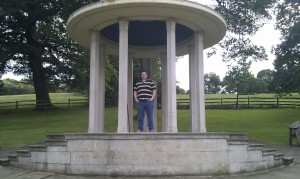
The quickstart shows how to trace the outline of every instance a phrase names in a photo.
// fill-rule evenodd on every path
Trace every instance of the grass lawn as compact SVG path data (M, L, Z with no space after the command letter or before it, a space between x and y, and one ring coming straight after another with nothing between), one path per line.
M238 96L235 94L205 94L205 98L207 99L214 98L235 98ZM246 95L239 95L239 98L245 98L249 96L249 97L253 97L268 98L274 98L277 96L274 94L268 93L270 94L262 94ZM189 99L189 94L179 94L181 95L177 95L177 99ZM300 94L298 93L293 93L290 95L282 96L288 98L290 97L292 98L296 97L300 97Z
M3 111L8 110L13 110L17 108L16 100L17 102L18 100L18 110L23 109L21 110L33 109L35 106L35 98L36 100L35 94L27 94L23 95L12 95L0 96L0 114L2 110ZM78 95L74 93L50 93L51 102L57 107L67 107L68 105L69 99L73 100L71 105L77 105L75 100L82 99L86 100L88 98L87 97L82 95Z
M88 128L88 109L85 107L75 107L77 108L65 109L58 109L41 112L37 111L29 111L18 113L0 113L0 147L16 147L43 142L46 134L80 133L86 133ZM288 126L293 122L299 120L300 110L291 108L289 109L265 109L243 110L206 110L206 119L208 132L222 132L247 133L249 138L265 143L282 144L288 144ZM107 108L105 112L105 132L116 132L117 128L117 108ZM178 128L179 132L185 132L189 131L189 110L178 110ZM161 111L158 111L158 129L161 130ZM136 121L134 121L134 129L136 129ZM134 115L136 115L136 111L134 111Z
M54 103L68 102L68 99L86 99L87 97L81 95L77 95L74 93L49 93L51 100ZM31 100L35 100L35 94L26 94L24 95L10 95L0 96L0 102L11 102L20 101Z
M287 109L269 109L235 110L206 110L206 118L207 132L221 132L242 133L246 133L250 139L251 139L266 143L279 144L288 144L289 134L289 130L288 128L290 124L298 120L299 120L300 110L296 109L289 108ZM189 131L188 127L186 124L187 122L189 126L189 110L179 110L178 115L178 129L181 131Z

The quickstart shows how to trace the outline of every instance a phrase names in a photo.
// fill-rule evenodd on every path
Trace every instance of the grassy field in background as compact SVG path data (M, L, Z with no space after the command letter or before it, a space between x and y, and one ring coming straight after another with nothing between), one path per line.
M59 103L68 102L68 99L86 99L87 97L82 95L78 95L74 93L51 93L49 94L52 102L55 103ZM0 96L0 103L5 102L26 101L24 100L34 100L36 99L35 94L27 94L23 95L12 95Z
M81 95L80 95L73 93L50 93L50 97L53 103L57 103L64 102L68 101L68 99L85 99L88 97ZM14 95L0 96L0 102L10 102L26 100L34 100L35 98L35 94L27 94L25 95ZM222 98L220 97L227 98L236 98L236 94L205 94L205 97L208 98ZM251 97L275 97L275 94L257 94L253 95L239 95L239 97L246 97L250 96ZM177 95L177 99L187 99L189 98L189 94L179 94L181 95ZM300 97L300 94L296 93L293 93L292 96L288 95L284 97Z
M30 111L19 113L0 114L0 147L16 147L43 142L46 134L80 133L86 133L88 128L88 109L85 107L76 107L78 108L64 109L55 109L42 112L40 111ZM249 138L255 140L266 143L281 144L288 144L288 126L293 122L299 119L300 113L300 109L288 109L266 109L244 110L206 110L206 120L208 132L222 132L243 133L247 133ZM117 132L117 108L106 108L105 115L105 132ZM179 132L185 132L189 131L189 110L178 110L178 128ZM159 109L158 114L158 131L161 131L161 112ZM134 120L134 128L136 131L137 123L138 121ZM134 111L134 115L136 115L136 111Z
M207 99L212 98L235 98L238 96L235 94L205 94L205 98ZM253 97L270 98L275 98L276 96L276 94L255 94L253 95L239 95L239 98L244 98L245 96L245 98L249 96L249 97ZM187 99L189 98L189 94L179 94L181 95L177 95L177 99ZM293 93L290 95L283 96L286 97L300 97L300 94L298 93Z
M11 110L21 110L19 109L26 110L30 110L34 108L36 103L35 98L36 100L35 94L28 94L26 95L14 95L0 96L0 113L3 112ZM70 105L77 105L77 107L79 103L83 103L80 105L87 102L87 97L85 96L73 93L49 93L52 104L56 107L68 107L69 103L69 99L72 99L72 102L70 102Z

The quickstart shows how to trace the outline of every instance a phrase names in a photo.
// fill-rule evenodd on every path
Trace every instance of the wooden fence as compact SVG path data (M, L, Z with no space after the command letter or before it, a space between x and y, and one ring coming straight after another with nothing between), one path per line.
M209 98L205 99L205 104L206 108L223 109L231 109L250 108L272 108L293 107L300 107L300 98L298 97L249 97L251 96L245 97L238 97L238 94L236 98L228 98L224 97L218 98ZM189 108L189 99L177 99L177 107L180 108Z
M15 110L19 110L32 109L36 107L36 100L17 100L19 101L5 102L0 102L0 111ZM52 102L52 104L56 107L67 107L67 108L79 106L87 106L88 102L88 99L69 99L65 102ZM46 101L41 101L41 106L45 106L44 107L46 110L52 108L46 105Z
M206 98L205 103L207 109L231 109L252 108L272 108L295 107L300 107L300 97L249 97L251 96L245 97L237 97L235 98L230 97L212 98ZM22 110L31 109L35 108L36 100L18 100L20 101L4 102L0 102L0 111L14 110L18 110L18 111ZM68 108L82 106L88 106L88 99L69 99L64 102L51 102L56 107L63 107ZM177 109L189 109L189 99L177 99ZM114 106L118 102L114 101L106 101L106 106ZM48 105L43 105L46 106Z

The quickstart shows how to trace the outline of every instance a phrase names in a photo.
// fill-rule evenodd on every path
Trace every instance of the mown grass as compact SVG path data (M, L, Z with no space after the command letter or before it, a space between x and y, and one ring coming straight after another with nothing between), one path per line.
M85 96L73 93L49 93L51 100L53 103L57 103L68 102L68 99L86 99L87 97ZM12 95L0 96L0 102L7 102L22 101L31 100L35 100L35 94L26 94L24 95Z
M205 94L205 98L207 99L214 98L235 98L238 96L235 94ZM268 93L269 94L263 93L265 94L261 94L245 95L239 95L239 98L247 98L248 96L251 97L269 98L275 98L276 96L276 94ZM189 94L179 94L181 95L177 95L177 99L189 99ZM298 93L293 93L290 95L282 96L286 98L292 97L290 98L296 97L300 97L300 94Z
M88 107L76 107L71 109L61 108L44 111L35 111L31 110L10 112L11 113L0 113L0 147L5 147L22 146L42 142L47 134L80 133L86 133L88 129ZM258 109L236 110L206 110L206 120L208 132L223 132L246 133L252 139L267 143L281 144L288 143L288 126L295 121L299 120L300 112L299 108L286 108L284 109ZM105 115L105 132L117 132L117 108L106 108ZM189 116L189 110L178 110L178 128L179 132L188 132L190 127ZM86 99L86 97L70 93L51 93L50 96L54 103L60 103L68 101L68 99ZM6 101L33 100L36 95L15 95L11 96L0 96L0 103ZM205 98L226 97L230 95L234 97L237 95L227 94L220 95L208 94ZM159 109L158 114L158 131L161 131L161 112ZM257 96L266 97L274 97L274 94L263 94ZM186 98L189 96L181 95L176 98ZM137 126L137 121L134 119L134 130ZM138 113L134 110L134 116ZM293 94L294 97L300 94Z
M58 109L41 112L37 111L30 111L19 113L0 114L0 147L17 147L42 142L47 134L80 133L86 133L88 129L88 109L84 107L77 108L65 109ZM222 132L243 133L247 133L249 138L255 140L266 143L279 144L287 144L288 142L289 133L288 126L293 122L299 119L300 113L300 109L256 109L254 110L206 110L206 120L208 132ZM105 115L105 132L116 132L117 128L117 108L106 108ZM189 110L178 110L178 128L179 132L188 132L190 124L189 119ZM158 111L158 129L161 130L161 111ZM134 128L135 130L138 122L134 119ZM134 111L134 115L136 115L136 111Z
M24 109L32 109L34 108L36 103L35 100L36 99L35 94L27 94L25 95L14 95L0 96L0 112L2 111L14 109L19 109L17 110ZM67 107L69 102L69 99L73 99L72 104L76 103L75 99L76 100L80 100L79 99L85 100L81 102L83 102L88 98L85 96L73 93L50 93L50 98L52 103L57 107Z

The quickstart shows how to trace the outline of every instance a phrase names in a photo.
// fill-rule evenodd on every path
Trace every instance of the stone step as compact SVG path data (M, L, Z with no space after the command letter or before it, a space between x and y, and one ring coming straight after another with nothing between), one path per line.
M235 134L233 135L231 134L228 140L228 144L231 145L248 145L249 140L245 135L239 134Z
M8 157L9 161L13 161L18 162L18 158L17 154L12 154L14 155L8 155Z
M249 140L246 134L229 134L228 144L231 145L247 145L249 141Z
M30 150L18 150L17 151L16 150L17 156L28 157L32 156L31 155Z
M281 158L283 159L283 164L286 165L290 165L294 163L294 158L292 157L285 157Z
M284 155L283 153L277 153L273 156L276 157L273 159L278 160L283 160L281 159L285 156Z
M67 145L67 141L64 139L46 139L45 142L46 145L49 146L66 146Z
M39 152L46 152L46 146L44 145L30 145L28 146L30 150L30 151Z
M3 158L1 159L0 160L0 166L9 166L9 158Z
M46 135L46 140L51 139L65 139L65 135L62 135L58 134L56 135Z
M248 141L249 140L246 134L229 134L229 138L230 142L232 139L233 141L238 140Z
M228 140L228 144L231 145L248 145L248 141L234 140Z
M275 157L276 150L272 149L265 149L262 151L262 155L265 156L270 155L274 155Z
M265 145L263 144L250 144L249 143L248 148L249 151L254 150L263 150L263 149Z

